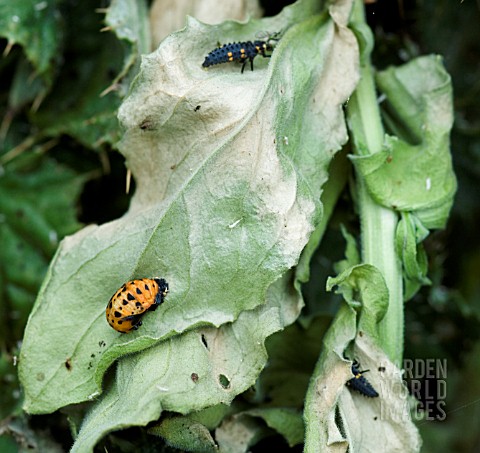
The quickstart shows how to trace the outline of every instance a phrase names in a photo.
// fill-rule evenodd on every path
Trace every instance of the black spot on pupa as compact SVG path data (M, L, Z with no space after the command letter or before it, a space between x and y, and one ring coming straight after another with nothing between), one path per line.
M120 318L122 315L120 312L116 311L114 311L114 314L115 318Z
M141 303L137 301L135 304L136 307L139 308L143 305Z
M149 291L149 287L146 283L145 285L145 290L148 291Z
M140 295L141 293L142 295L142 293L141 289L137 287L136 289L136 293Z
M127 294L127 298L130 302L131 301L135 300L135 296L134 296L130 293Z
M129 302L127 300L123 299L122 302L123 305L128 305Z
M108 308L111 309L112 307L112 302L111 299L108 305Z

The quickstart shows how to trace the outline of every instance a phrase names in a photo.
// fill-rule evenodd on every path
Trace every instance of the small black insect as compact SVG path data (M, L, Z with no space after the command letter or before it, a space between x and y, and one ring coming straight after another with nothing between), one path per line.
M207 67L218 64L232 62L238 62L242 63L241 73L243 73L247 61L250 61L252 72L253 70L253 60L257 55L261 55L265 58L269 58L272 56L265 53L273 51L276 41L278 41L278 34L274 34L265 41L259 40L253 41L239 42L226 44L212 51L206 56L202 66Z
M356 391L367 397L371 397L372 398L380 396L373 387L362 374L370 370L366 370L360 371L358 362L354 362L351 368L354 378L348 380L346 384L351 388Z

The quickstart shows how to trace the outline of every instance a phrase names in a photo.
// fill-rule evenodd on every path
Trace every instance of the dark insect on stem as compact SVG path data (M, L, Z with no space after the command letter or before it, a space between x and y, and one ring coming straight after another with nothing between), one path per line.
M354 362L352 365L351 370L354 377L347 381L346 385L363 395L372 398L380 396L378 393L363 375L370 370L360 370L358 362Z

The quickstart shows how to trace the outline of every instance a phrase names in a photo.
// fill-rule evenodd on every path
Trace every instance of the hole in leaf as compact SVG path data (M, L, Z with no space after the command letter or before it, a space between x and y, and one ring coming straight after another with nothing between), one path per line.
M225 375L221 374L219 376L219 382L221 386L225 389L229 388L230 384L230 381Z

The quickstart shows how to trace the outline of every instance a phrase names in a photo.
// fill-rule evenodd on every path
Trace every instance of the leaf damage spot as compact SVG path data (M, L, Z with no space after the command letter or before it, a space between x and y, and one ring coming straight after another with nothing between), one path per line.
M201 335L201 340L206 349L208 350L209 348L206 338L204 334Z
M154 122L149 119L145 119L140 123L139 128L143 130L153 130L154 128Z
M222 388L227 389L230 387L230 380L224 374L220 374L219 377L219 382L222 387Z

